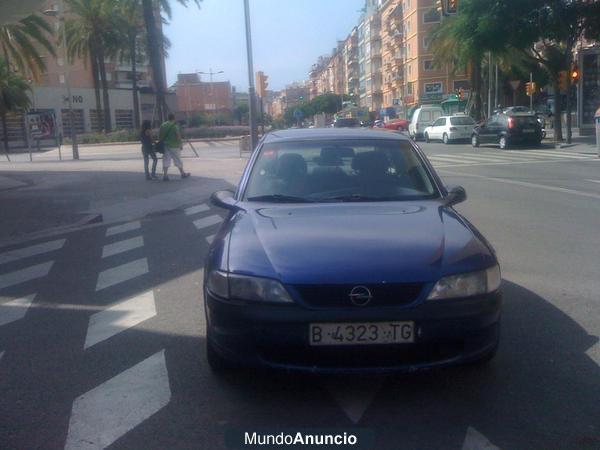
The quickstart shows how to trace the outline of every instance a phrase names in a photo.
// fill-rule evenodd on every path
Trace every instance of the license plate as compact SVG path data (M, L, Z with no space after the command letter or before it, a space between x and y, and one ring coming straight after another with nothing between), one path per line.
M316 346L357 345L393 344L414 342L414 322L405 322L373 322L359 323L355 322L347 323L315 323L309 325L309 345Z
M523 129L523 132L526 133L532 133L536 130L532 129Z

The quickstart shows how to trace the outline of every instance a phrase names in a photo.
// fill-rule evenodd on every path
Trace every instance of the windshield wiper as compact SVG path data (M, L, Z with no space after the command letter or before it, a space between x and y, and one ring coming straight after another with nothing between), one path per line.
M357 194L353 194L351 195L346 195L331 197L327 197L319 199L319 201L332 202L338 201L341 202L368 202L387 201L400 200L400 197L390 197L372 196L368 196Z
M247 198L248 201L269 202L276 202L287 203L285 202L294 203L311 203L315 201L302 197L293 196L278 194L271 194L269 195L265 195L250 197Z

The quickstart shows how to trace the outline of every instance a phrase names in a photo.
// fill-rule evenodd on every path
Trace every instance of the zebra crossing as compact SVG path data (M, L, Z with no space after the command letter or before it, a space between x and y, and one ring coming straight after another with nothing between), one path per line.
M223 218L216 214L211 214L193 220L193 224L198 231L205 233L217 228L216 226L220 224L223 220ZM210 210L209 206L205 204L201 204L186 208L184 212L186 216L196 217L198 214L211 211ZM209 234L205 235L205 239L208 244L211 244L216 234Z
M550 150L540 149L538 150L504 150L500 152L479 151L475 152L442 153L438 154L427 155L427 157L434 167L439 168L459 166L500 165L528 163L553 162L563 161L579 161L598 160L595 155L556 150Z
M36 281L47 276L54 264L53 254L64 246L66 239L58 239L51 241L6 251L0 254L0 327L10 324L23 318L31 306L37 294L34 289L28 287L28 283ZM3 294L2 291L13 292L23 291L23 288L30 291L25 294ZM36 263L30 262L32 258L36 259Z

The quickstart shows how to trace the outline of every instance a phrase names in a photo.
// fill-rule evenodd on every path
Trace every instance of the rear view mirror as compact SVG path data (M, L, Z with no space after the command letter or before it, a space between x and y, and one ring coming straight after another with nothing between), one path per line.
M447 201L446 206L452 206L458 204L465 201L467 199L467 195L465 189L461 186L448 186L447 191L448 189L448 194L446 198Z
M241 209L237 206L237 202L234 196L234 192L227 190L221 190L213 193L210 198L210 202L215 206L226 209L231 210L236 210Z

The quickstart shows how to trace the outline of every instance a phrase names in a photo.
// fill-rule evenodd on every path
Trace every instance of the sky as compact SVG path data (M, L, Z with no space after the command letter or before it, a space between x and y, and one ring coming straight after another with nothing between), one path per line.
M344 39L357 23L364 0L250 0L254 71L262 70L268 77L269 90L282 90L289 82L307 80L310 66L316 62L318 56L331 53L338 40ZM248 90L248 81L243 0L202 0L200 10L190 1L187 8L172 0L172 20L163 30L172 43L166 65L168 86L176 82L177 74L199 71L225 71L213 77L214 81L229 81L239 92ZM202 75L202 81L209 81L208 75Z

